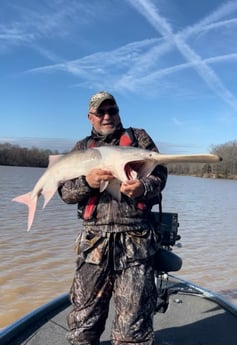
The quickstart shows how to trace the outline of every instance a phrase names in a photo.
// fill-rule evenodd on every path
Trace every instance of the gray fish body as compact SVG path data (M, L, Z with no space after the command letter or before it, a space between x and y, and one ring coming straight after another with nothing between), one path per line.
M28 222L28 231L31 228L35 213L38 199L41 194L44 196L44 208L57 190L60 184L64 182L78 177L82 175L87 175L93 168L99 168L111 171L115 179L110 184L106 183L100 187L102 192L106 187L109 193L120 201L120 182L124 182L128 180L149 176L157 165L181 162L182 163L198 162L203 163L213 163L222 160L219 156L209 154L179 155L166 155L155 152L132 147L108 146L103 146L82 151L75 151L65 155L55 156L44 173L37 182L31 192L14 198L13 200L27 205L29 209Z

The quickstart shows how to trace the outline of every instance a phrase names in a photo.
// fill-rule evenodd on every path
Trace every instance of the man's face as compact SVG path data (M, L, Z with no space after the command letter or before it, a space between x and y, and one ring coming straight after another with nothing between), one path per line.
M98 133L105 135L107 135L112 134L120 123L120 120L119 111L116 105L114 105L112 101L107 100L109 101L104 101L100 106L96 112L96 110L92 108L88 114L88 118L92 125Z

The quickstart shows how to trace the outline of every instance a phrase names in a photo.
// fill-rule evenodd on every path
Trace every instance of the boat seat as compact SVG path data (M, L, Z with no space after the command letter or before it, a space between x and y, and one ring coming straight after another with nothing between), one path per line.
M157 253L156 253L154 258L156 270L159 272L167 272L177 271L181 269L182 265L182 260L179 256L175 254L171 251L167 249L163 248L160 248Z

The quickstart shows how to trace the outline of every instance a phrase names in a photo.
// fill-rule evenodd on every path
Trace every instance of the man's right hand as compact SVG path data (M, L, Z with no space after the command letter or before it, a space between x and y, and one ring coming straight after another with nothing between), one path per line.
M92 169L86 176L86 180L88 184L91 188L99 188L102 181L109 181L113 179L114 177L110 171L101 169Z

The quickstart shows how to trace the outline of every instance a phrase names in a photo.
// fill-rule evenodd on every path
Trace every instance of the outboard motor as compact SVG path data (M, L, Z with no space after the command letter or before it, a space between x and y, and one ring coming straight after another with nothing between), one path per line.
M164 313L168 309L169 298L170 292L168 288L168 273L171 272L180 270L182 266L182 259L177 255L172 252L172 248L181 237L178 233L178 229L179 225L178 220L178 214L176 213L152 212L152 221L156 228L159 234L160 238L161 247L158 251L154 256L154 265L156 273L155 279L158 295L156 311Z

